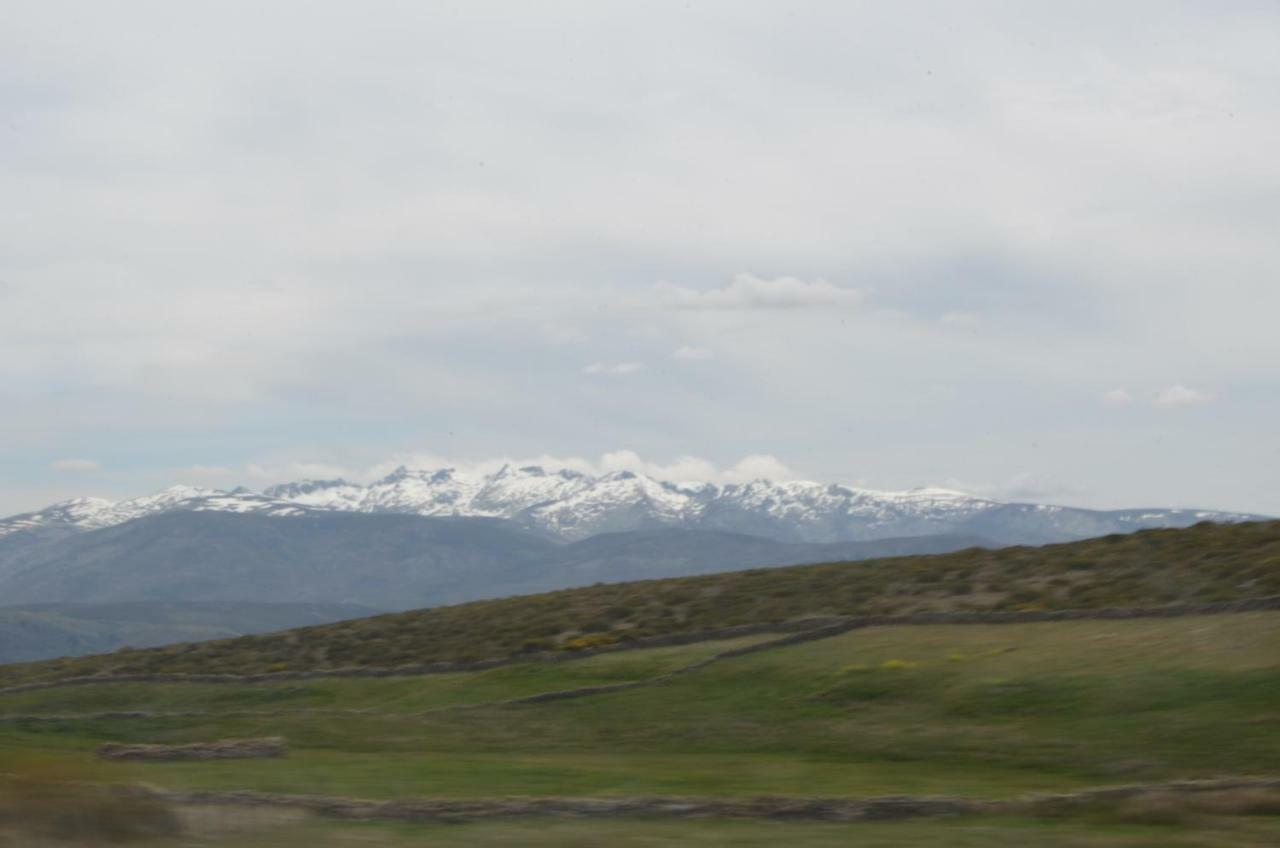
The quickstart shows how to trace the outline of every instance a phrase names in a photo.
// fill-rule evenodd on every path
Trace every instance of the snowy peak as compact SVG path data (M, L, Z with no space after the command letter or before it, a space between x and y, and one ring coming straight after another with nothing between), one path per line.
M70 500L36 512L0 520L0 537L45 528L79 531L115 525L140 517L173 510L247 512L283 517L319 510L502 518L563 539L577 540L601 533L667 526L745 533L791 542L861 541L898 536L967 533L1012 543L1042 543L1161 526L1185 526L1201 520L1240 521L1261 516L1186 510L1136 510L1108 512L1027 504L1009 504L936 487L893 492L806 481L756 480L741 484L675 483L624 470L594 476L573 471L506 465L489 475L469 473L452 468L416 469L402 467L367 485L342 480L303 480L270 487L260 494L241 488L229 491L178 485L152 495L115 502L90 497Z
M84 497L69 500L55 504L37 512L21 514L0 521L0 538L19 532L49 527L76 527L87 526L96 517L114 505L110 500L92 497Z
M356 509L364 497L365 487L340 479L331 480L306 480L273 486L264 490L263 494L266 498L291 502L305 506L323 509Z
M238 489L232 492L198 487L178 485L151 495L115 502L100 498L79 498L59 503L40 511L0 520L0 538L24 531L51 529L82 531L118 525L134 519L166 512L185 511L259 512L275 516L296 515L305 512L305 506L292 501L254 493L246 489Z

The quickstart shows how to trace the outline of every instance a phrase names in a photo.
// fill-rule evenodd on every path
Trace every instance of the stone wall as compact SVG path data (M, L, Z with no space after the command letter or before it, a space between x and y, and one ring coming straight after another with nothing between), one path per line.
M287 746L283 737L264 737L260 738L226 740L180 745L103 743L96 751L98 758L112 760L150 761L203 760L257 758L279 758L287 755Z
M978 799L961 797L900 795L862 798L770 797L737 799L679 797L533 798L421 799L377 800L324 796L277 795L247 791L229 792L183 792L144 787L137 790L171 803L184 804L273 807L304 810L331 818L423 822L459 822L507 817L549 817L568 818L638 816L665 818L695 818L699 817L833 821L888 820L1000 813L1051 813L1101 801L1123 800L1150 794L1208 793L1247 789L1280 790L1280 778L1254 777L1231 777L1211 780L1193 780L1106 787L1056 795L1029 795L1007 799Z
M153 673L84 676L29 683L0 688L1 695L66 686L129 682L181 683L257 683L332 678L381 678L483 670L520 662L562 662L612 652L681 645L770 633L793 633L791 637L736 649L718 657L730 656L837 635L864 627L942 624L1005 624L1097 619L1116 620L1157 617L1161 618L1280 610L1280 595L1239 601L1147 607L1067 610L936 612L842 618L831 617L765 623L637 639L615 645L591 649L524 654L469 662L442 662L382 668L366 667L274 672L245 675L221 674Z

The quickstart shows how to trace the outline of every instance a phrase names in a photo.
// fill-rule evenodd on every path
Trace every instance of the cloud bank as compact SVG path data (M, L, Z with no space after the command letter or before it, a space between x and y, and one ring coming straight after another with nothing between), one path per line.
M53 470L61 472L86 473L97 472L101 470L101 465L96 461L90 459L78 458L65 458L53 461L50 466Z
M822 279L808 281L788 276L766 279L743 273L736 276L726 287L701 290L664 282L654 284L651 303L661 308L680 310L761 310L784 309L849 308L861 305L865 294L858 290L834 285Z
M478 459L447 458L436 454L417 452L397 455L367 467L343 467L317 463L289 463L273 466L250 465L243 470L250 480L259 486L304 479L344 479L354 482L366 483L386 476L400 467L422 470L451 468L467 474L492 474L505 466L518 467L537 466L549 471L570 470L595 476L625 471L646 475L660 480L684 483L746 483L757 479L786 480L796 479L798 474L772 455L751 455L720 465L707 459L693 456L679 456L667 462L647 460L634 450L618 449L594 458L540 454L524 456L494 456ZM195 473L190 469L179 469L175 476L190 476Z
M623 444L642 457L704 457L724 480L743 456L779 456L799 477L898 490L942 479L1005 482L1025 473L1080 506L1201 506L1280 514L1273 421L1279 420L1280 196L1279 7L1275 3L1082 5L930 4L805 3L803 15L777 4L720 0L597 5L555 0L493 12L482 4L350 4L288 0L267 4L111 4L69 1L9 5L0 32L0 437L0 514L79 494L114 496L158 488L185 470L221 486L259 468L366 469L425 444L447 457L604 457ZM100 470L56 470L55 462L97 457Z

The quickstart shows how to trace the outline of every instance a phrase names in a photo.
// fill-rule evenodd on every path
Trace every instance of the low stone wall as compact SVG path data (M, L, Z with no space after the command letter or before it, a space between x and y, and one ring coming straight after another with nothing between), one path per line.
M432 663L389 667L344 667L304 671L284 671L244 675L201 673L152 673L100 674L39 681L0 688L0 696L66 686L138 682L161 683L255 683L337 678L373 678L400 677L485 670L522 662L566 662L604 654L661 647L669 647L772 633L804 632L847 620L836 616L781 622L755 624L661 636L639 638L611 645L585 649L527 653L475 661L440 661Z
M767 797L746 799L668 797L429 799L376 800L325 796L280 795L252 792L182 792L148 788L139 789L169 803L283 808L303 810L327 817L362 820L396 820L414 822L460 822L506 817L586 818L638 815L663 818L729 818L832 821L894 820L999 813L1031 814L1060 811L1099 801L1127 799L1155 793L1199 793L1247 789L1280 789L1280 777L1231 777L1211 780L1194 780L1106 787L1056 795L1029 795L1007 799L978 799L961 797L900 795L862 798Z
M275 718L285 716L350 716L389 715L375 710L365 709L283 708L271 710L239 710L211 711L205 710L159 711L138 710L72 714L10 714L0 715L0 724L56 723L80 721L143 720L200 718L214 716L221 718Z
M210 742L179 745L103 743L97 750L97 756L102 759L115 760L147 761L208 760L218 759L279 758L287 755L286 741L281 737L264 737L251 739L221 740Z
M1097 619L1104 620L1178 617L1280 610L1280 595L1239 601L1147 607L1067 610L940 612L854 617L829 617L757 624L638 639L599 648L526 654L468 662L445 662L382 668L364 667L275 672L246 675L169 673L105 674L35 682L0 688L0 696L65 686L136 682L167 683L253 683L335 678L383 678L484 670L521 662L562 662L613 652L682 645L771 633L792 633L789 639L776 640L726 652L723 657L824 638L867 627L942 624L1005 624Z

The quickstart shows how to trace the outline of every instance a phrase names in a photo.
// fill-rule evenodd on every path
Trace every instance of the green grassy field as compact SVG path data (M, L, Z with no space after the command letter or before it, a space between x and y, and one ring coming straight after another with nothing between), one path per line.
M0 696L0 714L48 715L142 709L157 712L204 710L228 711L307 710L375 710L394 713L412 713L445 707L502 700L556 690L650 679L676 670L724 651L778 638L774 633L727 640L716 640L681 646L586 656L562 662L525 662L482 671L385 678L342 678L272 682L244 685L185 683L118 683L36 690Z
M126 684L44 690L0 697L0 713L57 714L106 709L203 709L210 714L191 718L80 720L0 725L0 756L38 756L91 772L102 780L144 780L175 788L237 789L375 797L438 796L665 794L748 796L760 794L846 795L937 793L995 797L1108 783L1248 773L1280 774L1280 613L1253 613L1169 619L873 628L726 660L653 685L569 701L421 712L444 704L471 703L578 685L638 679L665 672L730 645L719 643L601 655L559 664L530 663L475 673L374 680L326 680L238 685ZM95 763L91 751L103 740L171 743L274 734L288 736L293 750L289 759L159 763ZM289 714L233 718L227 711L296 708L370 710L364 715Z
M226 683L105 683L0 694L0 716L59 717L0 721L0 848L39 844L6 831L4 774L48 774L83 785L144 782L168 788L399 798L682 796L700 797L938 795L997 799L1123 783L1239 775L1280 775L1280 611L1159 618L873 627L722 659L672 677L671 673L730 650L775 640L776 634L588 655L553 663L533 657L488 670L386 678L325 678ZM285 654L337 665L337 646L363 657L400 657L445 625L457 625L432 656L462 656L469 639L486 652L515 644L561 601L572 616L611 608L677 611L664 617L673 631L737 624L763 607L783 618L878 607L860 594L879 591L910 608L935 608L940 597L1010 609L984 589L994 570L1046 588L1040 606L1062 605L1100 591L1127 603L1222 599L1227 581L1258 589L1257 569L1280 574L1273 551L1280 523L1148 534L1060 547L1072 553L981 552L894 563L904 576L887 584L879 565L810 567L591 589L396 616L148 654L150 662L215 671L246 650L254 663ZM1280 844L1280 791L1244 814L1173 799L1158 809L1090 809L1058 820L1008 815L891 824L688 820L506 820L454 826L338 823L225 808L211 814L218 845L391 845L491 846L844 845L1255 846ZM280 735L291 745L286 759L138 763L97 760L93 751L104 741L178 744L229 738ZM10 680L63 674L81 661L101 671L136 661L134 653L17 668ZM527 703L503 702L545 692L618 683L640 685L574 699ZM973 596L945 594L968 556L980 558ZM1081 550L1110 551L1115 572L1104 578L1079 561ZM1160 547L1173 559L1140 581L1124 575ZM133 710L193 714L107 719L93 714ZM188 837L151 840L156 848L193 844L203 829ZM564 630L562 634L603 633L591 623ZM1149 587L1162 581L1172 588L1154 596Z

